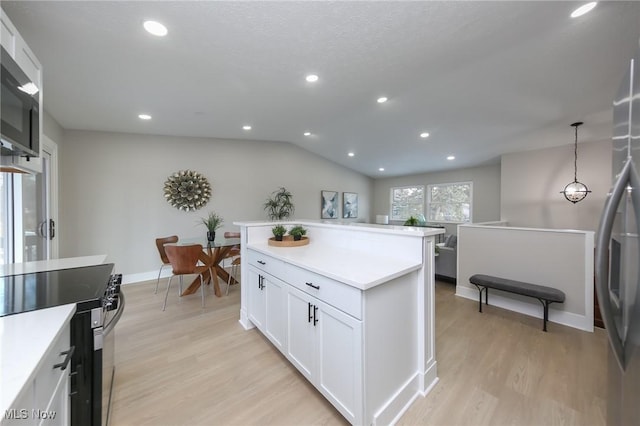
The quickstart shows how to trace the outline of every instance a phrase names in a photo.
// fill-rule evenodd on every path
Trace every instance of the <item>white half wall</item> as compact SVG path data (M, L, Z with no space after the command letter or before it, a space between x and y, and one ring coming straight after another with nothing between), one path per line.
M222 215L226 223L220 231L238 230L233 221L266 220L262 204L271 193L282 185L292 192L297 218L320 219L320 190L359 193L359 221L370 221L371 179L306 151L291 144L280 142L224 140L142 135L84 131L66 131L60 149L60 222L57 230L60 240L60 257L73 257L107 253L107 260L116 264L116 270L136 280L156 278L160 263L154 238L176 234L181 238L205 236L207 231L198 220L212 210ZM164 183L170 174L187 169L202 173L212 185L212 198L205 207L195 212L184 212L170 206L163 196Z
M456 295L478 301L478 290L474 285L469 283L469 278L475 274L489 275L551 287L563 291L566 296L564 304L554 303L549 306L549 317L550 321L593 332L594 304L594 266L594 231L555 230L496 226L462 225L458 229L458 266ZM542 305L536 298L516 295L492 289L489 293L489 304L540 318L543 312Z

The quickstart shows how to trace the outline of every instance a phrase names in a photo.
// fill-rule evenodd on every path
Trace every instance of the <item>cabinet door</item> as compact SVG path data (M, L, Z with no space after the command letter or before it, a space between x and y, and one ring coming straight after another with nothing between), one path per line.
M314 298L290 286L287 286L286 301L287 299L287 347L286 356L310 382L314 383L316 355L317 347L316 328L313 322L313 316Z
M285 353L286 335L286 289L287 285L281 281L265 275L263 279L264 291L266 294L266 335L270 340L281 352Z
M248 291L249 295L249 312L248 314L249 318L254 325L264 333L265 333L266 312L266 299L263 284L263 277L254 267L248 267L249 275L247 283L249 287Z
M69 375L65 373L61 375L60 380L57 385L48 406L46 410L42 412L38 416L40 420L39 425L41 426L54 424L59 425L70 425L70 411L69 388Z
M322 393L343 415L352 424L362 424L363 367L362 348L362 322L326 304L319 302L317 316L318 346L318 367L316 381L316 386Z

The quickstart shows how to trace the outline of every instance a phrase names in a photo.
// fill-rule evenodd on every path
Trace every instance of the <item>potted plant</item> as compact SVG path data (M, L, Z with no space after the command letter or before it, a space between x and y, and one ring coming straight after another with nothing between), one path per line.
M277 225L272 228L272 232L274 236L276 241L282 241L283 237L286 233L287 232L286 228L282 225Z
M272 193L272 196L265 201L264 208L270 220L283 220L289 218L293 213L295 209L294 205L292 202L292 194L283 187L282 187Z
M412 216L411 216L404 222L404 226L414 226L418 225L418 220L416 217Z
M215 212L210 212L206 218L201 218L201 222L206 226L207 230L207 241L215 241L215 234L216 230L220 228L224 222L223 218Z
M296 225L289 230L289 234L293 237L294 241L298 241L307 233L306 229L299 225Z

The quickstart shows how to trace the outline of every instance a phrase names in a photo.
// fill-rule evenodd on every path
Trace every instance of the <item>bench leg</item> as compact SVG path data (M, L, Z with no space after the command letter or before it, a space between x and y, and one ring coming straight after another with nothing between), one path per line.
M482 293L484 290L485 294L485 303L487 303L488 289L487 287L482 287L476 284L474 284L477 288L479 292L479 312L482 313Z
M548 310L549 304L553 303L546 300L541 299L537 299L542 303L543 307L543 331L547 333Z

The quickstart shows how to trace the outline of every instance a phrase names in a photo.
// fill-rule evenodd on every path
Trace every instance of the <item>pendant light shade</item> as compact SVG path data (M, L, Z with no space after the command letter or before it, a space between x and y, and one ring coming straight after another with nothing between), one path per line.
M582 122L578 122L571 124L575 129L574 156L574 181L565 186L564 190L562 192L567 200L575 204L576 203L584 199L591 192L586 185L582 183L577 180L577 147L578 127L584 123Z

